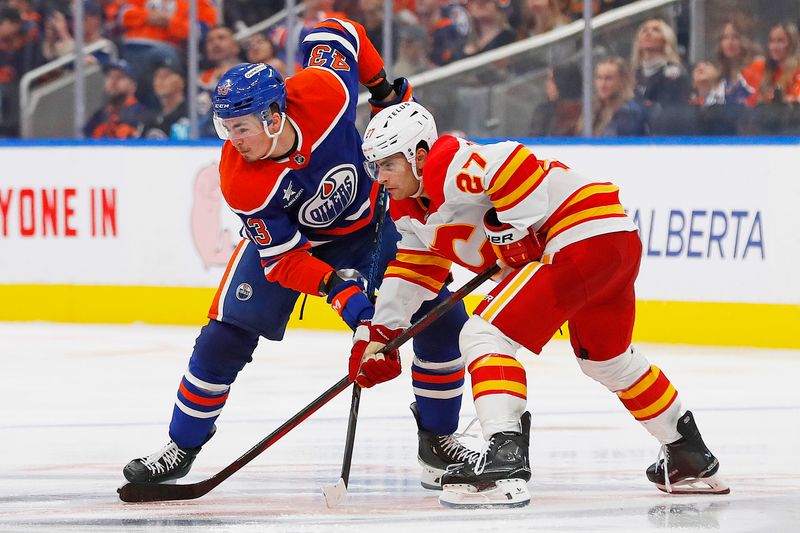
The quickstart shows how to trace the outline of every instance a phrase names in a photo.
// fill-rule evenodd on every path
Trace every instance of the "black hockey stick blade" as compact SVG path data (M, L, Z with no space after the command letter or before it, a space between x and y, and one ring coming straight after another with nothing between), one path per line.
M350 383L347 375L309 404L244 454L212 477L202 481L190 484L128 483L117 489L120 499L125 502L153 502L195 499L205 495L252 460L340 393L347 388Z
M341 474L341 476L335 485L322 486L322 490L327 508L333 508L340 504L346 497L352 460L357 420L361 393L361 387L356 383L354 383L347 432Z

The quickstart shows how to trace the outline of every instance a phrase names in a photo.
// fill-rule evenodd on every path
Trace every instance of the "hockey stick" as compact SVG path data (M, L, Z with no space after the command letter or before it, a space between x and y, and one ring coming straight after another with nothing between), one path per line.
M128 483L118 489L120 500L127 502L152 502L196 499L206 494L255 458L345 389L350 385L349 376L345 376L330 388L244 454L222 470L210 478L193 484L182 484ZM500 270L496 265L484 271L430 311L423 317L388 344L383 351L389 351L399 347L446 312L461 299Z
M321 487L327 508L333 508L342 502L346 496L352 459L361 393L361 387L354 381L351 400L342 466L340 479L333 485L324 485ZM375 284L378 265L381 250L382 232L386 214L387 201L385 188L382 184L379 188L379 196L377 205L378 217L376 226L374 246L371 259L370 270L368 274L367 293L370 300L374 302L375 296Z
M206 480L191 484L172 484L140 483L134 482L128 483L117 489L120 499L125 502L150 502L195 499L205 495L252 460L319 409L348 387L350 383L349 377L347 375L310 403L282 425L221 471Z
M502 269L496 264L480 273L455 292L448 298L440 303L397 337L389 342L379 353L387 353L398 348L414 336L439 318L465 297ZM358 412L358 398L360 398L360 386L353 384L358 390L357 396L354 389L353 402L355 413L351 410L350 420L353 424L352 435L348 426L348 440L346 441L345 456L340 480L334 485L322 488L328 508L336 506L346 497L349 474L352 455L355 430L355 418Z

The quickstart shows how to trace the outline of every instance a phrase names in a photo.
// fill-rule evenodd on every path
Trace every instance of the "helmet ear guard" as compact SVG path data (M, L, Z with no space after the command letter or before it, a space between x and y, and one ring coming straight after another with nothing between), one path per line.
M367 127L362 144L362 150L367 161L373 163L401 152L411 165L412 172L417 179L422 180L416 169L416 152L421 143L426 143L429 150L438 137L434 119L430 112L418 103L412 101L408 101L388 107L382 110L372 118Z

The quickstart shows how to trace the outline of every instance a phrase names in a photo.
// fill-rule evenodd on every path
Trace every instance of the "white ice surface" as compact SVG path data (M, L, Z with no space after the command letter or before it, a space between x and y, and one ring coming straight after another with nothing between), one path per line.
M531 505L519 510L461 511L439 507L436 494L419 487L415 426L407 405L412 401L407 351L401 378L363 393L349 492L346 500L338 509L326 509L320 487L338 481L349 405L349 389L207 495L197 500L157 504L124 504L117 499L116 488L124 482L120 469L131 458L151 453L164 444L177 385L186 366L198 328L0 323L0 372L3 396L0 424L0 531L250 531L317 532L388 531L450 532L581 531L779 532L800 531L800 386L800 352L741 348L705 348L664 345L639 345L643 352L666 372L679 391L685 407L692 409L705 440L718 457L732 493L724 496L670 496L659 492L645 479L644 470L656 457L659 445L627 414L614 396L579 372L567 342L550 342L541 356L520 355L528 371L529 407L533 415ZM262 341L253 359L234 385L215 438L206 445L185 482L205 480L231 462L343 376L350 342L346 334L291 330L283 343ZM462 409L461 429L475 414L468 389Z

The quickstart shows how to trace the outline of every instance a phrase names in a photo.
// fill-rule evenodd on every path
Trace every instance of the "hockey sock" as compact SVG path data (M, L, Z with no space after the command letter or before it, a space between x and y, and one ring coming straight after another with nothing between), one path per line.
M680 415L681 403L676 390L661 370L655 366L651 366L646 357L634 346L630 346L625 352L605 360L596 361L585 359L576 359L585 374L602 384L617 395L629 412L655 437L663 444L671 443L680 438L677 428L677 421Z
M228 397L229 385L212 383L199 379L188 368L180 383L170 425L170 438L182 448L194 448L204 443L215 421L221 412Z
M681 437L676 429L681 407L677 391L663 372L653 364L637 381L627 388L616 392L617 396L634 417L638 421L652 434L664 444L673 442Z
M527 392L525 368L513 356L493 353L480 356L468 366L472 381L472 389L476 412L480 421L484 435L487 440L494 434L500 432L520 432L520 418L526 407Z
M465 372L460 354L457 360L442 362L430 362L421 360L415 357L412 364L412 384L420 417L420 424L426 430L438 435L448 435L454 433L457 428L463 390Z
M193 448L203 444L226 402L230 386L246 363L252 360L252 354L258 342L258 335L238 327L212 320L200 330L188 368L180 384L169 430L170 437L180 448Z

